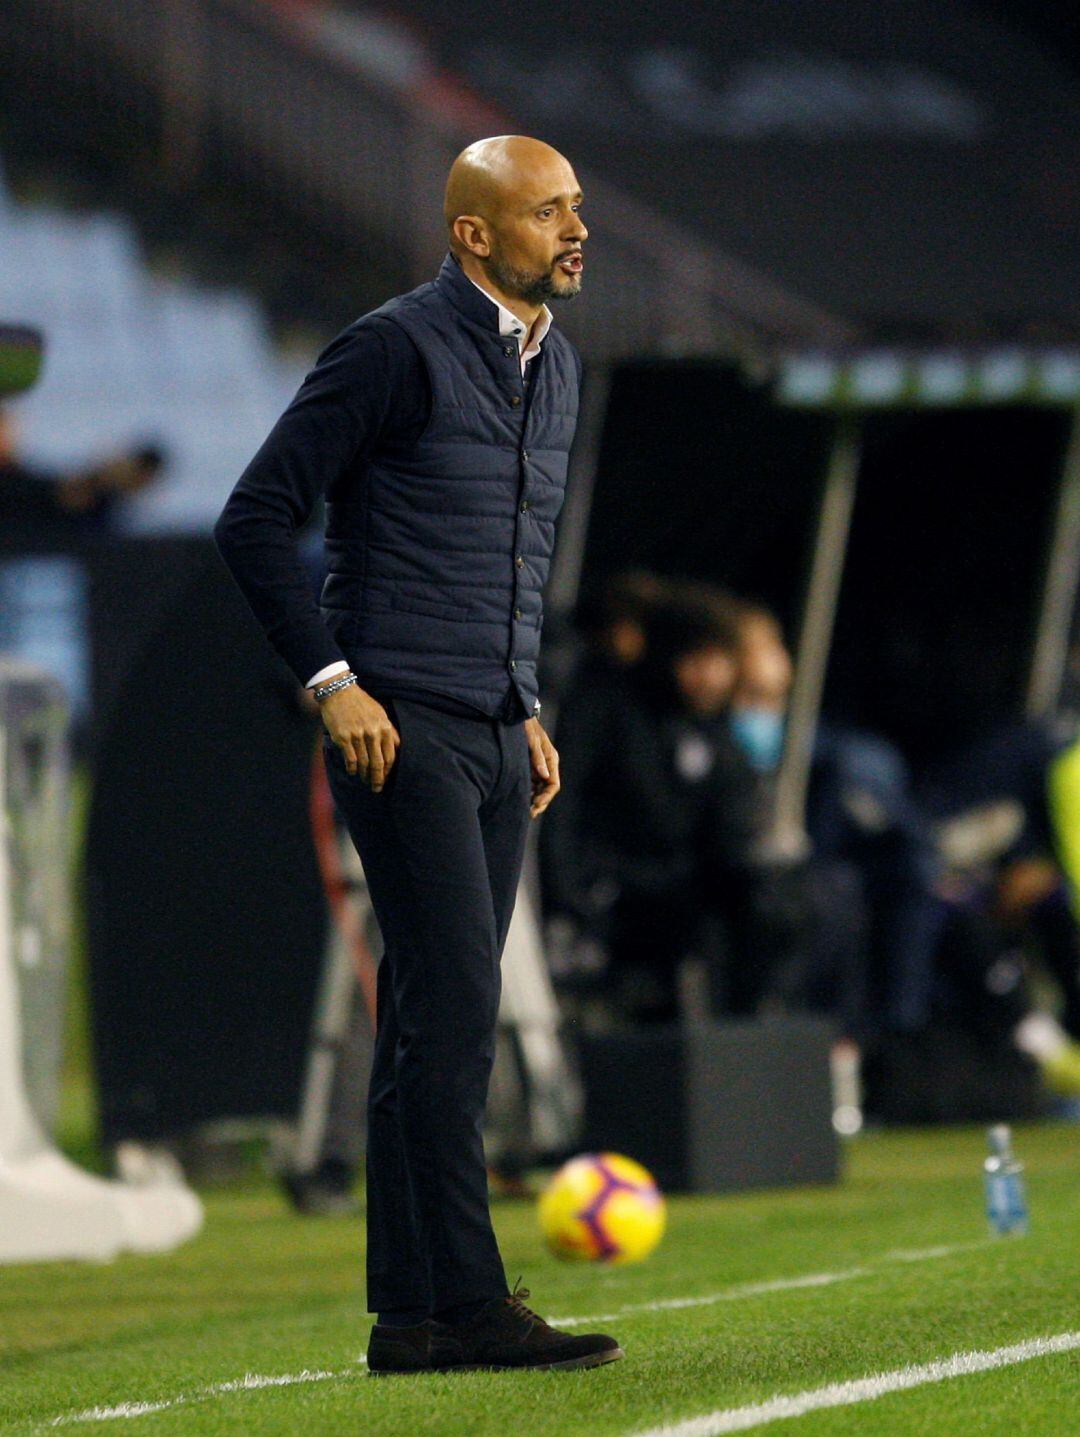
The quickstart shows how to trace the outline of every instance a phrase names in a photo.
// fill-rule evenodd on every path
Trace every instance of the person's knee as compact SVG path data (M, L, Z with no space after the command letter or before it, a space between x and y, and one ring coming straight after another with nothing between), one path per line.
M493 1046L499 1011L499 991L496 987L487 992L473 991L465 1002L443 1003L436 1000L426 1005L414 1016L407 1017L402 1021L399 1048L409 1049L412 1053L438 1061L455 1060L459 1054L483 1053Z

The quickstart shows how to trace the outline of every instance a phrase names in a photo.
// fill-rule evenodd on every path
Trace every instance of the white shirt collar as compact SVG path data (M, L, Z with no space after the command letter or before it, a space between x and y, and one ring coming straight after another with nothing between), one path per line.
M552 312L545 304L542 308L533 327L530 344L525 349L526 333L526 324L494 297L489 292L470 278L470 282L497 308L500 335L504 337L512 336L517 339L523 373L526 364L540 353L540 347L549 330L553 320Z

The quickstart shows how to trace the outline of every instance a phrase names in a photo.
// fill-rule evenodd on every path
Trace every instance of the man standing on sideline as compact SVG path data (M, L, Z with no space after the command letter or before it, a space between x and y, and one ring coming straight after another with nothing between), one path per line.
M509 1293L489 1215L482 1129L500 994L499 963L516 895L529 819L542 813L559 789L558 757L539 720L536 674L542 603L578 408L580 360L552 322L546 301L572 298L582 287L581 191L568 160L538 140L506 135L474 143L453 162L444 199L450 251L435 280L357 320L330 344L240 480L214 529L219 548L272 644L321 704L330 786L363 864L385 948L378 975L378 1024L368 1106L368 1306L378 1314L368 1353L371 1372L599 1365L623 1356L614 1338L558 1333L525 1306L526 1291ZM296 551L295 532L325 490L327 577L317 608Z

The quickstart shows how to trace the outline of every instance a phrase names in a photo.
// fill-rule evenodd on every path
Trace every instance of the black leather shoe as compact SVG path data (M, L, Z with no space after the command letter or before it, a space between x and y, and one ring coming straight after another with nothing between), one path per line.
M524 1303L530 1294L527 1289L516 1288L512 1294L489 1302L475 1317L465 1324L453 1325L433 1321L429 1359L433 1370L533 1369L538 1370L589 1368L620 1359L625 1355L614 1338L602 1334L570 1335L551 1327Z
M432 1370L430 1359L430 1341L432 1333L438 1324L428 1320L420 1324L406 1327L397 1327L377 1324L373 1327L369 1341L367 1359L369 1374L378 1375L412 1373Z

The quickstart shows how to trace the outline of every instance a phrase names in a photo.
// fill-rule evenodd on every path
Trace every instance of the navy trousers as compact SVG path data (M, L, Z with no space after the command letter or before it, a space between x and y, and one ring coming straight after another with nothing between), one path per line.
M523 723L445 712L413 699L381 699L402 738L397 758L382 792L375 795L361 778L348 776L340 751L323 735L330 789L360 857L384 941L377 986L377 1030L368 1102L367 1191L367 1285L369 1310L431 1312L507 1293L506 1279L490 1221L482 1127L493 1057L500 991L500 960L514 905L528 829L531 780Z

